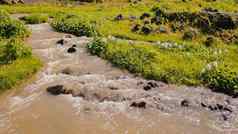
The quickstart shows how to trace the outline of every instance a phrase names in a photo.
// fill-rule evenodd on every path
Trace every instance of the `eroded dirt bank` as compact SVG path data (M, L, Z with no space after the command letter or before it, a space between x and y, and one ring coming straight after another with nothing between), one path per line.
M44 70L39 74L38 79L31 84L16 92L9 94L0 105L0 134L43 134L77 134L81 133L96 134L173 134L190 134L191 132L195 134L212 134L216 133L225 134L234 134L238 133L238 100L222 94L214 93L207 89L188 87L178 87L171 85L167 85L161 82L149 81L132 76L127 72L113 67L105 61L97 57L88 54L85 47L90 40L90 38L80 37L54 32L48 24L40 24L38 25L30 25L29 27L32 31L32 36L28 39L28 43L32 46L34 54L38 55L45 62L46 66Z

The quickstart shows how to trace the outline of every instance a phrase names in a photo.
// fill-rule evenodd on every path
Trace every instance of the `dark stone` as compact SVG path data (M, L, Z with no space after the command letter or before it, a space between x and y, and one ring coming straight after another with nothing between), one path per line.
M159 85L155 82L149 81L151 82L149 82L142 88L146 91L148 91L152 89L153 88L159 87Z
M71 47L66 51L69 53L75 53L77 51L75 47Z
M152 89L151 86L147 85L142 88L146 91L148 91Z
M148 85L152 87L153 88L159 87L159 85L155 82L148 82Z
M188 100L184 100L182 101L181 102L181 106L184 107L189 107L190 102Z
M139 108L144 108L145 110L146 106L146 102L142 101L140 102L134 102L129 106Z
M204 103L202 102L201 102L201 106L205 108L208 106Z
M66 44L68 42L66 40L62 39L59 40L55 43L62 45Z
M52 86L47 88L47 92L51 93L53 95L59 95L65 92L64 87L63 85L55 85L57 86Z

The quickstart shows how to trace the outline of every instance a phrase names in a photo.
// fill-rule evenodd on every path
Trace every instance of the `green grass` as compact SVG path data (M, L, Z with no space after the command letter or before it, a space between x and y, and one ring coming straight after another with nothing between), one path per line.
M29 32L24 25L24 24L17 20L10 18L9 14L6 12L2 10L0 10L0 38L6 38L4 39L15 38L24 38L28 36L29 36Z
M55 30L59 32L63 32L73 34L77 36L85 36L89 37L93 36L98 32L94 31L96 30L90 22L89 22L83 18L79 16L71 14L58 14L51 23L51 25Z
M27 79L28 78L38 71L42 65L41 61L38 58L34 57L31 56L31 57L22 58L18 59L11 64L1 65L0 66L0 92L4 91L20 84L24 82L23 80Z
M124 1L116 2L108 2L101 4L88 4L80 6L68 6L44 4L40 5L30 5L0 6L0 8L4 9L12 13L34 13L47 14L53 18L52 26L58 31L70 33L81 36L79 29L83 29L81 24L86 24L86 27L92 24L95 24L96 29L102 37L114 36L129 39L143 41L147 41L147 43L136 43L132 45L126 41L110 41L106 43L103 43L99 40L92 42L89 46L89 51L93 54L97 55L109 60L114 64L120 67L125 68L132 72L145 77L145 78L159 80L169 83L192 85L204 85L211 88L218 89L223 92L230 94L237 92L238 81L236 77L238 72L237 44L233 43L226 43L219 39L215 38L215 43L211 46L205 46L204 43L208 35L199 33L195 39L191 40L183 40L183 32L168 32L167 34L155 33L147 35L132 32L131 29L133 25L143 23L138 19L132 21L128 19L131 15L138 17L145 12L152 14L154 13L150 10L154 7L158 7L165 10L168 12L197 12L204 8L209 7L215 8L221 11L230 12L234 12L238 11L238 4L233 0L218 0L215 2L207 2L203 0L193 0L186 2L182 2L182 0L160 0L160 2L156 2L153 0L149 0L136 5L128 3ZM163 42L167 41L179 44L171 47L172 46L151 45L150 41L156 42L159 41ZM69 14L78 17L61 18L57 16L63 13ZM114 17L119 14L122 14L125 19L121 21L114 21ZM170 27L170 23L166 24L163 26ZM186 27L185 31L189 30L190 27ZM234 32L238 33L238 29Z
M35 73L42 65L40 60L36 57L32 56L31 49L25 45L23 41L30 33L27 29L24 24L17 20L12 19L7 12L0 10L0 64L0 92L4 91L18 85Z
M237 46L231 46L229 47L221 45L217 47L208 48L203 46L185 45L175 45L168 47L163 43L159 45L154 45L150 44L140 43L131 44L126 41L109 41L105 43L97 39L92 42L88 44L88 48L91 53L102 57L110 61L117 66L128 70L133 73L135 73L149 79L159 80L168 83L183 84L196 86L202 84L206 86L231 95L238 91L238 77L237 79L238 71L238 57L235 56L236 52Z
M34 13L36 14L32 14L28 16L25 16L19 19L23 20L26 24L35 24L46 23L48 20L48 15L44 14L40 14Z

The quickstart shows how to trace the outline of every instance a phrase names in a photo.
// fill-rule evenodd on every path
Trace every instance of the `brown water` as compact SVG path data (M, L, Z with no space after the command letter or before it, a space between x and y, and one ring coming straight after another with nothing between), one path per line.
M82 37L67 38L68 42L63 46L55 44L57 40L64 38L65 34L53 32L48 24L41 24L28 26L32 29L32 35L27 42L30 44L33 49L34 54L39 56L45 63L46 67L43 71L39 73L36 80L23 88L7 93L1 97L0 112L0 134L192 134L221 134L226 133L237 134L236 128L229 131L216 128L214 124L210 119L210 114L203 112L195 113L196 117L185 114L171 114L152 108L143 109L130 107L131 100L123 101L117 99L124 95L132 100L143 99L142 95L149 95L137 86L138 81L144 81L143 79L134 77L126 72L113 67L105 61L94 56L90 56L86 51L85 46L90 39ZM89 98L75 97L71 95L67 95L53 96L46 92L46 88L57 84L61 84L75 90L85 92ZM65 51L74 44L77 44L77 52L73 54L69 54ZM115 91L105 90L110 86L115 86L119 88ZM98 101L100 97L106 97L110 99L104 101ZM66 68L70 70L68 75L61 72ZM163 87L169 91L170 86Z

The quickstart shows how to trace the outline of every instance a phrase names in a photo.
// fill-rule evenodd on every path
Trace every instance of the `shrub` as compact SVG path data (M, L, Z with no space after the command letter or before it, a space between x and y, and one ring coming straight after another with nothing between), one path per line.
M30 14L32 15L22 17L22 18L19 19L23 20L25 23L30 24L35 24L46 23L48 20L48 15L40 14Z
M4 11L0 11L0 37L5 38L23 38L28 36L29 34L29 32L24 25L24 24L17 20L12 19L8 16L10 15Z
M54 18L53 22L51 24L53 28L60 32L63 32L73 34L77 36L85 36L89 37L97 35L97 32L94 26L88 21L87 20L76 15L70 14L65 15L65 14L63 15L59 15L58 17Z
M136 46L130 46L124 45L121 43L115 43L118 45L114 45L115 42L111 42L107 44L101 40L97 38L98 39L94 39L91 43L88 44L88 49L91 54L100 56L110 61L115 65L122 68L127 69L131 72L134 73L140 74L146 77L150 75L151 71L151 64L154 59L155 54L154 53L154 52L142 47Z
M94 40L88 44L87 43L87 47L89 51L92 55L96 55L99 56L105 53L106 49L106 44L103 40L102 42L102 39L98 38L94 38Z
M3 65L0 66L0 92L4 91L5 90L9 89L18 84L23 80L29 77L33 74L37 72L42 65L40 60L37 58L30 56L32 57L27 57L18 59L11 64Z
M221 92L226 94L233 95L236 93L238 93L238 75L237 71L233 71L229 66L223 65L218 67L213 67L202 72L201 77L202 81L207 85L211 88L218 92Z
M31 51L30 48L26 47L22 42L16 39L12 39L12 40L4 42L1 44L0 45L0 64L7 64L11 63L19 58L23 58L32 56L31 55Z

